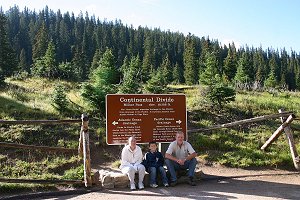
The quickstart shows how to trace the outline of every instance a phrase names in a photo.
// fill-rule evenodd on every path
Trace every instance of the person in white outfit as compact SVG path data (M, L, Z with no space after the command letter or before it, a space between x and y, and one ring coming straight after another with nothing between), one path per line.
M130 182L130 187L131 191L136 189L134 178L135 178L135 173L138 173L139 177L138 184L138 188L140 189L144 189L144 186L143 181L145 173L145 169L144 165L141 164L143 158L142 151L140 147L136 145L136 140L134 136L128 138L128 144L123 148L121 156L121 164L120 168L123 174L127 174Z

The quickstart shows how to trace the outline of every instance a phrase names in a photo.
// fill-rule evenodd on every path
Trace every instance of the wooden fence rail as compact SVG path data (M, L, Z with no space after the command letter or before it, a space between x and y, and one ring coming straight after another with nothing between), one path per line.
M208 128L204 128L189 130L186 132L191 133L192 133L204 131L208 131L217 129L226 128L239 125L256 122L270 119L275 118L284 117L294 114L291 112L282 112L282 113L267 115L256 117L248 119L237 121L229 123L227 123L219 125L212 126Z
M272 135L265 143L261 148L261 150L265 150L269 145L277 139L287 126L291 125L290 124L293 120L295 116L296 115L290 115L287 119L287 120L283 122L283 123Z
M40 146L30 145L20 144L12 143L0 142L0 147L16 148L23 149L32 149L36 150L36 149L44 151L51 151L60 152L73 153L77 152L77 149L66 148L60 147L56 147Z
M75 123L79 123L82 121L78 119L70 119L68 120L0 120L0 124L64 124Z
M0 178L0 182L11 183L27 183L44 184L81 184L84 182L81 180L47 180L31 179L21 179L5 178Z
M20 179L0 178L0 182L15 183L27 183L50 184L80 184L84 183L86 187L90 186L92 185L91 172L91 168L89 140L88 126L89 118L85 115L83 113L81 119L56 120L17 120L13 121L9 120L0 120L0 124L64 124L77 123L81 122L81 127L79 143L79 149L74 149L58 147L40 146L20 144L0 142L0 147L16 148L29 149L37 149L45 151L53 151L73 153L78 152L79 156L83 157L84 163L84 181L78 180L54 180Z

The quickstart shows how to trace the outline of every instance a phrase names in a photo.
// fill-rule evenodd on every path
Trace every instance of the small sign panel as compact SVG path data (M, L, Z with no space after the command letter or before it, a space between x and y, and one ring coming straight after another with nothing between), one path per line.
M107 144L125 144L130 136L135 135L138 143L147 143L151 141L160 142L170 142L174 141L176 132L182 131L186 137L187 116L186 115L186 98L184 94L173 95L165 94L160 95L154 94L111 94L106 96L106 136Z

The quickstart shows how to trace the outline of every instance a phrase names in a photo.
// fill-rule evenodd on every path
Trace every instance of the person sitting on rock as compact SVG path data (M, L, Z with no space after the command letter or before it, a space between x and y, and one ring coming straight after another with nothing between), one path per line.
M134 177L135 179L135 173L138 173L139 178L138 183L138 188L140 189L144 189L144 186L143 181L145 173L145 169L144 165L140 164L142 163L143 156L142 151L140 147L136 145L136 138L133 136L128 138L128 144L123 148L121 156L121 163L120 168L123 174L127 174L128 177L130 182L130 189L135 191L136 187L135 182Z
M176 140L171 143L170 144L165 154L165 159L166 165L171 176L170 178L171 180L170 185L174 187L177 183L177 179L176 172L178 170L184 169L184 170L188 169L188 178L189 176L188 182L190 185L195 186L196 184L194 180L195 169L197 164L196 158L197 154L191 145L191 144L186 141L184 141L184 136L183 132L177 132L176 135Z
M157 151L157 146L156 142L152 141L153 142L149 142L149 151L145 154L144 158L143 163L146 169L150 176L150 187L154 188L158 187L157 182L157 173L159 172L161 176L162 181L164 186L167 187L169 186L168 181L166 174L166 172L163 166L164 164L164 158L161 152Z

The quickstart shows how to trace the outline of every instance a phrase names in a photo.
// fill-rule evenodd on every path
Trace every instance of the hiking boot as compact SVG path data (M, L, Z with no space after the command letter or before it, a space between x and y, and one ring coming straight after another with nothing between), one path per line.
M173 187L177 185L177 181L172 181L170 184L171 187Z
M150 187L155 188L159 187L158 186L157 184L150 184Z
M188 184L192 186L196 186L196 184L193 177L189 177Z

